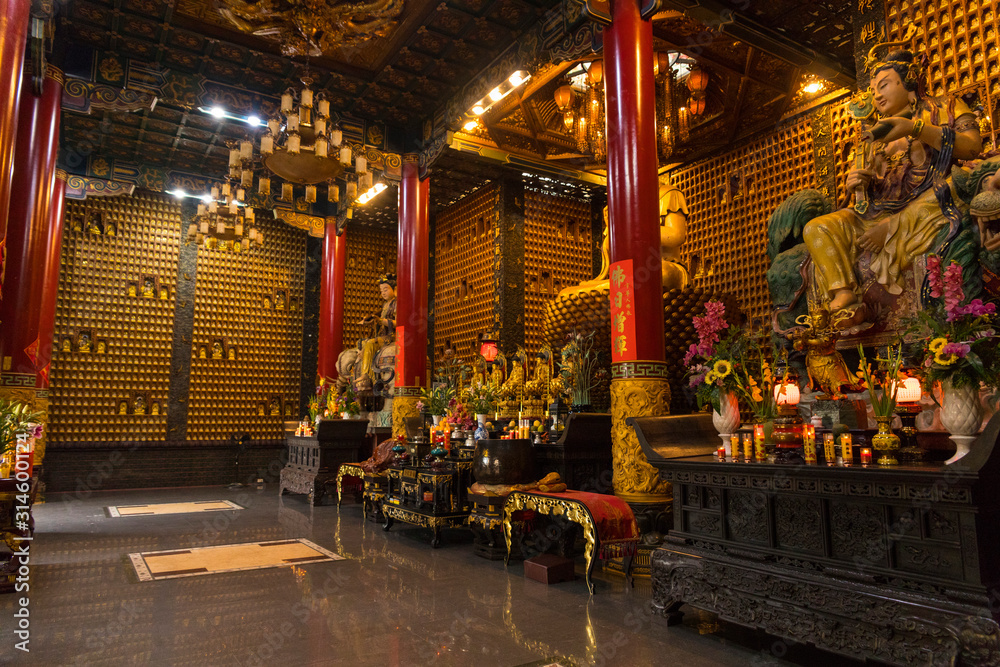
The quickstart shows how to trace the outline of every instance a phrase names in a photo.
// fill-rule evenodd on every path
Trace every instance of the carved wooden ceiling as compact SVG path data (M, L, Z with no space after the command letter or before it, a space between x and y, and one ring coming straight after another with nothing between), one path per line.
M161 96L153 111L64 113L62 146L85 157L90 155L219 178L227 170L227 141L246 135L244 123L213 118L199 111L184 86L196 79L203 90L210 86L237 91L243 105L259 107L262 117L273 111L276 96L289 86L298 88L306 67L305 59L284 57L277 43L238 31L213 9L212 0L73 0L62 5L57 25L57 47L68 55L67 72L83 66L98 82L115 83L102 68L109 54L125 65L124 79L164 76L176 96ZM422 124L471 82L505 48L509 46L560 0L408 0L395 28L355 48L341 49L309 61L308 68L317 89L325 90L336 114L377 123L397 152L416 150ZM710 75L705 114L695 118L689 141L674 152L670 162L695 160L780 122L789 112L811 100L800 92L807 71L676 12L663 12L654 21L655 48L692 55ZM460 136L507 153L568 169L600 172L604 169L576 151L575 141L566 132L552 96L563 74L578 63L560 63L532 72L532 80L483 116L483 127ZM720 0L768 28L853 69L851 6L837 1L778 0L750 4ZM431 209L439 208L497 176L501 167L488 161L470 162L468 155L446 151L445 160L435 166ZM372 203L359 224L392 224L396 197L392 188Z

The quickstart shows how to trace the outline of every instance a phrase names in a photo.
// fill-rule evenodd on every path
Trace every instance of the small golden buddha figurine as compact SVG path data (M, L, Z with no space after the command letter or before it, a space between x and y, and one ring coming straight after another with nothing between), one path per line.
M118 415L127 415L128 403L124 400L119 402L118 407Z
M203 346L199 346L199 358L202 359L207 359L208 355L207 354L207 350L206 346L202 345Z
M91 345L90 334L86 332L81 332L79 336L79 340L78 351L84 353L89 353L91 350Z
M275 310L285 310L285 292L282 290L278 290L275 295Z
M146 397L142 394L137 394L134 400L134 414L139 415L145 415L147 407L146 404Z
M265 296L263 300L263 302L264 308L270 310L271 308L271 301L270 297Z
M142 296L148 298L154 298L154 287L152 279L147 277L143 279Z
M270 416L281 416L280 404L277 398L272 398L269 406L270 410Z
M167 300L169 295L169 290L165 287L161 287L159 291L159 298L162 300Z
M106 342L102 339L98 339L96 346L96 350L97 354L106 354Z
M155 401L150 404L150 414L153 416L158 416L160 411L160 407L158 402Z
M219 340L215 340L212 344L212 360L221 360L223 357L223 348L222 344Z
M61 344L61 351L65 353L70 353L72 350L72 341L70 337L63 337Z
M127 292L129 297L137 297L137 285L133 282L129 282L128 285Z
M236 359L236 351L235 346L230 346L228 349L228 360L233 361L237 360Z

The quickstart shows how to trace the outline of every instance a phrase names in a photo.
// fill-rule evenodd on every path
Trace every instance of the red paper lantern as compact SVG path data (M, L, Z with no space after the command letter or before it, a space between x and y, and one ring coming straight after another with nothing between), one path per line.
M695 65L690 70L687 79L687 86L691 92L704 92L707 88L709 81L709 75L706 71Z
M488 363L492 363L497 355L499 350L495 341L488 339L484 339L481 343L479 353Z

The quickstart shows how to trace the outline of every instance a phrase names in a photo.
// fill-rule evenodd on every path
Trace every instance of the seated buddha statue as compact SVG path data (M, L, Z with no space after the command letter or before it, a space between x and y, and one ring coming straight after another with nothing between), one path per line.
M377 282L380 295L384 302L379 316L369 315L362 319L359 324L373 327L372 336L363 340L359 344L361 351L359 355L361 366L362 374L374 382L373 364L376 356L383 347L395 340L396 296L395 292L396 280L395 274L383 274Z
M950 226L949 239L957 232L962 205L948 174L959 160L970 160L980 155L982 144L977 118L962 100L929 97L922 91L922 75L914 55L908 51L891 51L883 61L874 57L875 46L869 54L869 70L872 76L870 95L878 120L862 137L866 139L854 148L864 156L847 175L846 189L857 195L854 205L811 219L801 233L813 263L813 279L821 298L827 298L833 324L842 329L865 321L867 315L854 269L862 252L870 252L870 271L889 294L898 295L903 291L902 276L916 258L934 250L942 228Z

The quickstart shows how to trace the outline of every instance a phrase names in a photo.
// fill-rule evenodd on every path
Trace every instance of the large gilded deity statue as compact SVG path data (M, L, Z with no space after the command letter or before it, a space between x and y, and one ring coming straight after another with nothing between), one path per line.
M347 349L340 353L337 360L338 378L338 389L342 390L349 385L360 395L370 395L373 390L385 396L390 396L391 383L386 376L391 375L395 357L395 333L396 299L395 291L396 279L394 274L383 274L377 282L380 295L384 302L381 311L378 315L370 314L358 323L370 327L370 336L359 341L356 347Z
M907 50L890 51L882 60L874 55L879 48L906 44L912 33L902 41L873 46L867 62L871 80L870 89L857 94L848 108L856 120L853 160L845 185L853 200L845 207L831 212L829 202L814 189L793 194L772 214L768 227L768 251L773 263L767 275L775 310L775 329L785 334L793 328L795 318L807 312L815 319L820 309L829 312L831 326L848 336L878 325L872 332L894 328L903 314L894 312L905 293L908 309L918 307L921 273L914 270L917 260L932 252L971 269L979 257L979 243L969 215L969 203L984 180L979 172L996 167L995 162L969 163L980 155L983 146L976 115L962 100L926 96L917 57Z

